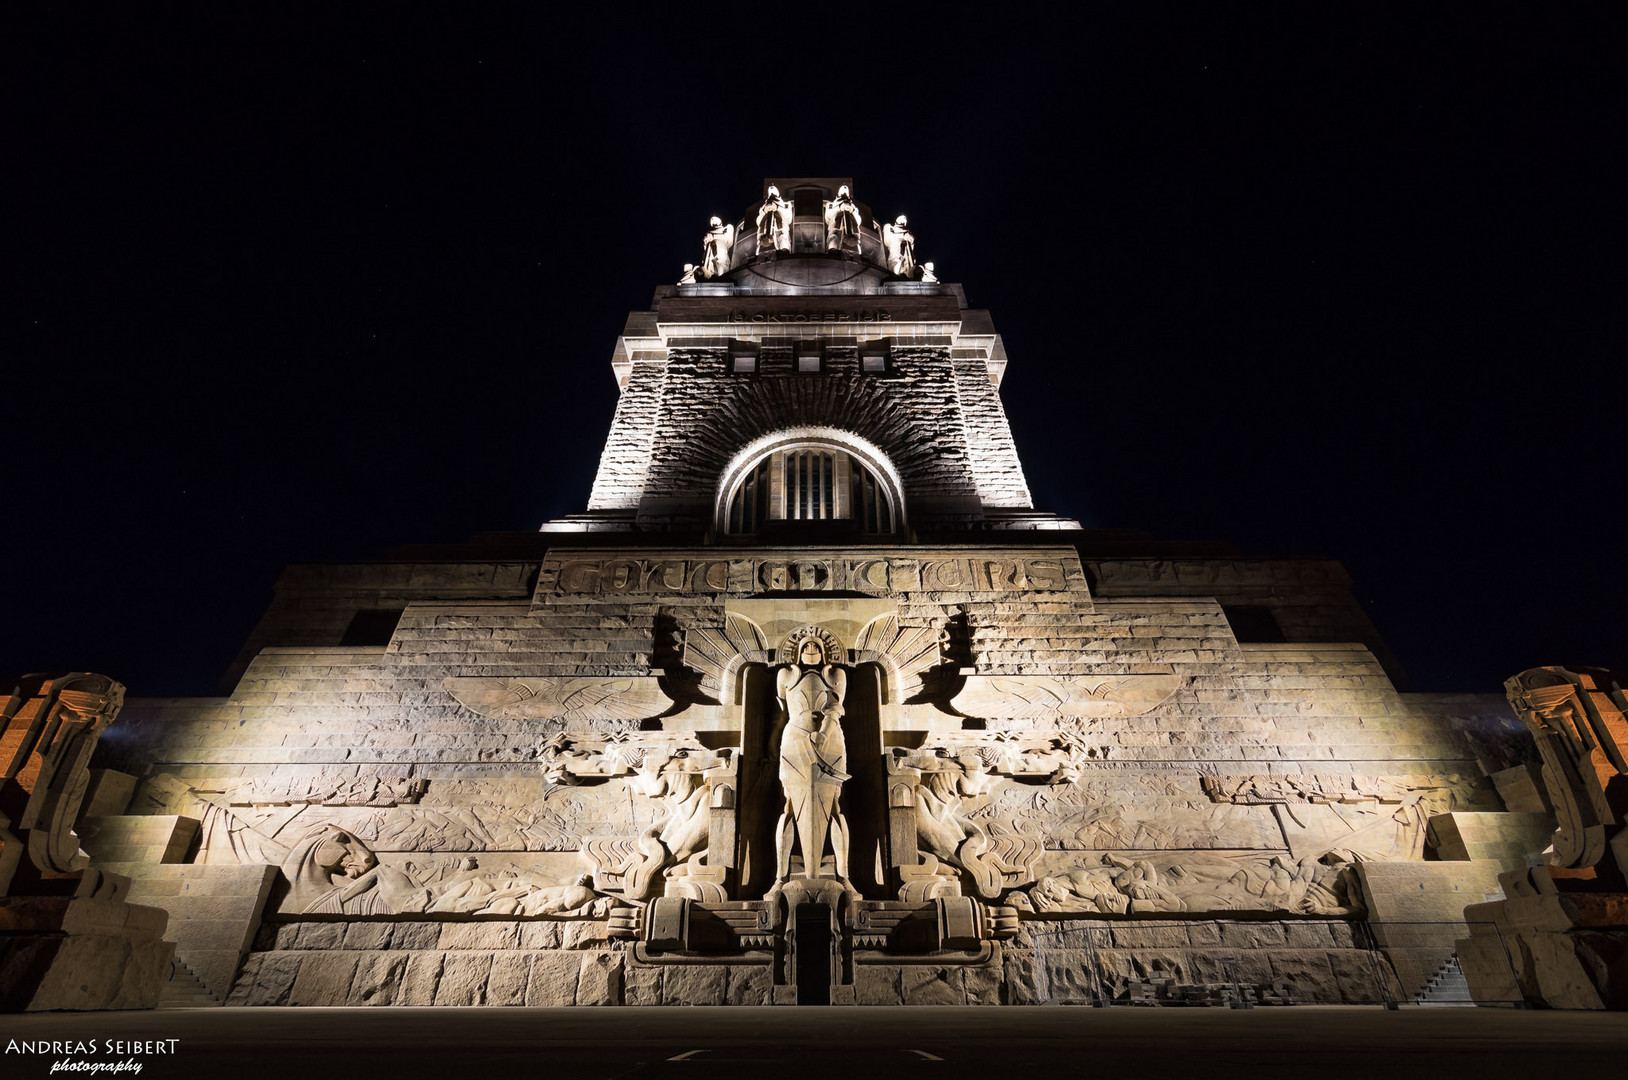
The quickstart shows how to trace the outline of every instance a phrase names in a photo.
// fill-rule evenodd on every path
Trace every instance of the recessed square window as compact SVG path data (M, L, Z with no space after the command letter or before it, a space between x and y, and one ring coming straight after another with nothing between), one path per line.
M817 354L813 355L801 355L797 357L797 370L801 373L818 373L820 370L820 357Z
M734 354L732 358L732 369L735 374L755 373L757 365L757 356L753 354Z
M386 646L390 644L403 613L403 608L387 609L366 609L357 611L342 636L339 645L346 647Z
M884 373L886 369L886 356L882 352L862 355L862 371L869 373Z

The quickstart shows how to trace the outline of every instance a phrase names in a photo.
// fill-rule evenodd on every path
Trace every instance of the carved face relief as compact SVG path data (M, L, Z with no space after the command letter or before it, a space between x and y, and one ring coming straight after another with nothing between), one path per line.
M346 832L336 832L323 840L313 855L313 861L330 875L339 874L350 879L357 879L377 864L376 855Z

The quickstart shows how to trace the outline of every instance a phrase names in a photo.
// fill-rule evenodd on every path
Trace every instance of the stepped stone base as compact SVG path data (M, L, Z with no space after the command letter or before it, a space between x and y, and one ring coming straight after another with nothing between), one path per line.
M1516 870L1538 863L1545 848L1550 845L1555 829L1555 818L1547 812L1513 813L1488 813L1455 812L1434 816L1428 824L1438 858L1444 861L1488 861L1498 864L1503 870Z
M791 1002L793 988L775 985L770 954L742 956L731 962L644 962L626 944L606 939L603 923L586 920L495 921L293 922L263 928L225 1004L232 1006L448 1005L485 1006L652 1005L755 1005ZM1217 922L1201 920L1134 923L1070 920L1027 924L1014 943L994 949L988 964L890 963L882 953L856 956L851 986L833 987L833 1002L866 1005L1024 1005L1125 997L1140 980L1165 978L1177 985L1219 983L1276 988L1296 1003L1367 1004L1403 997L1402 985L1382 955L1356 946L1351 925L1336 921Z
M168 913L160 909L131 904L119 899L24 896L0 898L0 1012L63 1010L99 1010L155 1008L165 972L175 946L163 938Z

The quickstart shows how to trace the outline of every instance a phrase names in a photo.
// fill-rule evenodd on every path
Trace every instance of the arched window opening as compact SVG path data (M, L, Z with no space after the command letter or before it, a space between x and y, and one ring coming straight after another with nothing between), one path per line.
M871 468L842 448L803 444L771 451L742 473L728 504L727 529L730 534L757 533L767 521L851 521L855 530L868 534L889 534L895 531L895 515L888 487Z

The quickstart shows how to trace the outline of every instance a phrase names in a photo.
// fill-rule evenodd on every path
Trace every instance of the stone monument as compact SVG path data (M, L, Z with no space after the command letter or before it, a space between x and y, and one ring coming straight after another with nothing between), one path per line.
M1327 559L1251 559L1214 544L1172 544L1035 509L999 394L1009 355L990 315L920 266L903 216L882 227L845 177L770 177L737 232L714 217L702 263L629 316L609 365L621 392L585 510L528 532L397 550L388 562L290 566L216 699L131 700L115 768L135 790L84 830L155 903L205 875L224 897L208 935L177 919L176 953L214 998L237 1004L997 1004L1134 999L1355 1002L1416 993L1464 937L1463 904L1499 897L1496 874L1525 865L1519 840L1482 845L1488 821L1549 817L1510 805L1536 750L1498 697L1404 693L1343 569ZM154 825L179 840L143 861L127 839ZM1424 896L1447 944L1412 933Z
M163 909L128 904L129 879L93 866L73 828L90 786L89 761L102 732L117 719L126 688L105 676L79 672L24 677L0 711L0 868L0 1011L143 1008L156 1006L174 946L162 938L169 917Z
M1500 877L1505 898L1467 909L1472 935L1457 946L1472 993L1483 1001L1518 1000L1553 1008L1628 1009L1628 760L1628 700L1616 675L1602 670L1540 667L1523 672L1506 682L1509 703L1535 740L1543 761L1541 772L1558 824L1541 864L1510 871Z

